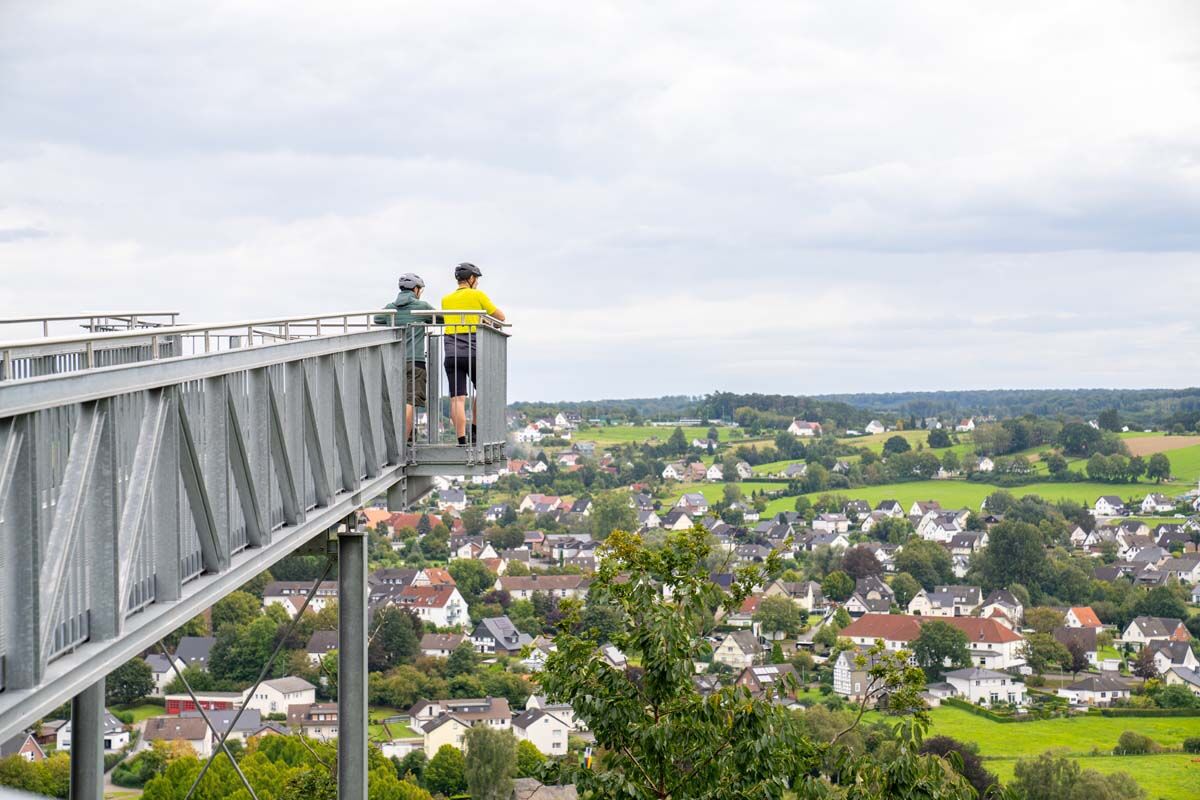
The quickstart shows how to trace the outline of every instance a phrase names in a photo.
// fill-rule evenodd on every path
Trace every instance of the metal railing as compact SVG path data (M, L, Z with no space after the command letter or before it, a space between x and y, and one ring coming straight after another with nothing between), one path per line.
M79 327L92 333L139 328L174 326L181 312L175 311L112 311L63 315L40 315L0 318L0 326L7 325L23 326L32 330L40 330L43 337L48 338L51 334L51 323L79 322Z

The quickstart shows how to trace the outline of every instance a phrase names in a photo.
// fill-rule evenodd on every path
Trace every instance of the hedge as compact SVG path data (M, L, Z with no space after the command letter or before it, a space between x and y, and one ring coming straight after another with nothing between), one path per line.
M1200 709L1171 709L1149 708L1105 708L1103 709L1089 709L1088 714L1097 714L1107 717L1200 717Z
M1006 715L1002 715L957 698L949 697L941 700L942 704L961 709L985 718L995 722L1006 723L1016 722L1019 720L1014 716Z

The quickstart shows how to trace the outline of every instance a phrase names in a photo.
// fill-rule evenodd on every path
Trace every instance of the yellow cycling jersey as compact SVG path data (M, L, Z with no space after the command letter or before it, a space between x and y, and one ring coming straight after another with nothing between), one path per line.
M442 308L447 311L458 310L469 310L482 311L489 315L494 313L497 308L483 291L466 287L461 287L442 298ZM474 333L479 319L479 315L468 315L444 314L445 332L450 334L469 333Z

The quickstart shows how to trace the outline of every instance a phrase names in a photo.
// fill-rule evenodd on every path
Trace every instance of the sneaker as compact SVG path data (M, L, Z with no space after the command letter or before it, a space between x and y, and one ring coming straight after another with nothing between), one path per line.
M457 440L458 446L467 446L467 437L463 436L459 436Z

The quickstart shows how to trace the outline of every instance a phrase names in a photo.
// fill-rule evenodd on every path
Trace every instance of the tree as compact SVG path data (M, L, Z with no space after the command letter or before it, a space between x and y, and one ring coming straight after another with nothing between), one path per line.
M1087 669L1090 663L1086 646L1077 638L1072 637L1065 645L1069 658L1063 665L1068 666L1074 678L1078 673Z
M959 756L959 763L954 763L955 769L968 780L977 793L979 798L985 798L990 788L998 783L996 776L985 769L978 753L978 745L965 743L947 736L935 736L925 740L921 747L921 753L932 753L944 757L953 752Z
M636 535L617 531L606 541L589 596L621 606L626 624L612 642L642 666L619 671L595 656L599 641L572 633L574 625L565 625L541 675L541 683L551 701L569 703L589 725L598 755L591 769L578 771L574 776L580 797L622 797L628 800L717 800L726 798L780 800L802 786L805 797L834 795L833 783L856 786L855 798L907 797L906 787L922 786L922 799L964 797L968 784L936 757L917 755L915 740L887 732L893 750L887 763L850 758L840 734L831 742L806 737L800 718L766 698L754 698L730 685L702 697L693 683L694 663L712 653L708 642L694 634L717 607L727 612L739 608L754 587L779 568L778 557L737 570L727 594L710 580L707 560L712 553L706 529L668 532L661 546L649 547ZM871 654L876 662L869 669L871 690L887 692L893 708L910 711L916 725L926 724L927 716L918 703L924 676L879 645ZM851 733L858 722L852 720L845 733Z
M1072 422L1064 425L1059 434L1057 442L1066 454L1072 456L1090 456L1101 443L1103 437L1101 432L1086 423L1078 422ZM975 438L978 439L978 431Z
M902 608L907 608L908 604L915 595L921 591L922 587L920 583L910 574L906 572L901 572L892 579L891 586L895 595L896 604Z
M952 450L948 450L942 457L942 466L944 470L951 473L958 472L961 468L961 462L957 453Z
M770 596L761 600L753 616L753 620L761 625L763 632L793 636L801 631L805 623L805 617L802 610L796 603L786 596Z
M847 549L842 558L842 570L855 580L871 576L881 575L884 570L874 553L866 547L858 546Z
M448 570L464 598L470 604L478 600L481 595L491 589L496 584L496 576L478 559L459 558L449 563Z
M943 448L950 447L952 443L948 431L943 428L935 428L929 431L927 439L927 443L930 448Z
M426 765L422 779L422 786L431 792L449 797L464 792L467 788L465 773L465 759L462 752L451 744L441 746L434 756Z
M448 678L466 674L474 673L478 661L476 653L470 641L465 640L448 656L445 673Z
M908 452L912 449L910 444L904 436L895 435L886 440L882 449L885 456L891 455L895 455Z
M876 539L893 544L905 545L915 532L912 522L906 517L888 517L881 520L872 528L871 535Z
M138 656L118 668L107 676L105 683L106 704L111 705L133 704L154 691L155 685L152 670L145 660Z
M1148 646L1143 646L1135 658L1131 667L1133 674L1145 680L1158 677L1158 670L1153 655Z
M614 530L631 531L637 529L637 515L631 504L627 491L611 491L598 494L593 501L590 517L593 536L598 540L606 539Z
M465 532L469 535L476 535L482 532L486 525L486 516L484 510L478 506L469 506L461 512L461 518Z
M538 777L547 759L530 740L524 739L517 742L516 755L516 769L517 777Z
M1035 526L1027 523L1004 520L989 531L989 546L976 557L980 562L979 571L986 588L1001 588L1013 583L1035 584L1041 576L1046 558L1041 531Z
M402 663L413 660L419 653L420 637L423 627L421 621L410 611L389 605L378 610L373 618L374 630L371 635L368 647L368 666L370 671L385 671Z
M951 584L954 578L952 561L946 549L934 542L921 539L914 539L904 546L896 558L896 569L901 572L907 572L913 577L927 590L932 590L938 584Z
M847 573L840 570L837 570L829 573L821 583L822 591L826 597L841 602L849 598L855 587L855 582Z
M1158 483L1170 478L1172 473L1169 459L1167 455L1163 453L1156 453L1151 455L1147 464L1146 476Z
M681 427L675 427L666 444L667 453L671 455L680 455L688 451L689 444L685 435Z
M1064 613L1053 608L1043 606L1028 609L1025 613L1025 624L1036 632L1044 634L1051 634L1054 629L1061 627L1065 624L1065 617Z
M423 774L428 760L423 750L418 749L410 752L401 759L393 757L393 761L396 767L397 773L402 779L410 775L419 781Z
M1128 479L1133 482L1137 482L1140 477L1145 474L1148 468L1145 459L1140 456L1133 456L1128 461L1126 467L1126 474Z
M1159 586L1151 590L1139 599L1133 609L1134 615L1181 619L1188 619L1189 613L1186 603L1169 587L1165 586Z
M1143 800L1146 794L1126 773L1116 772L1106 775L1093 770L1082 770L1078 762L1051 752L1047 752L1035 758L1019 759L1014 769L1014 778L1008 785L1014 796L1027 800Z
M1101 429L1116 432L1121 432L1122 425L1118 411L1114 407L1103 411L1097 416L1097 422Z
M1067 472L1069 467L1067 459L1060 452L1052 452L1043 458L1049 472L1053 476L1060 476Z
M1065 647L1048 633L1035 633L1028 635L1022 649L1023 655L1028 665L1035 673L1040 675L1053 666L1060 666L1069 661L1070 657Z
M225 625L218 630L211 652L209 669L215 679L246 683L254 681L273 650L277 633L277 623L272 617L262 615L246 626Z
M922 625L920 633L913 643L913 654L918 664L924 671L929 681L939 680L947 666L951 669L965 668L971 666L970 643L966 633L944 621L934 620Z
M472 800L509 800L513 792L513 777L516 770L516 740L511 731L494 729L483 725L474 725L465 733L464 740L466 752L464 768L464 774Z
M262 604L260 600L250 593L243 591L235 591L218 601L211 609L212 623L212 630L218 630L226 624L238 626L247 625L261 614Z

